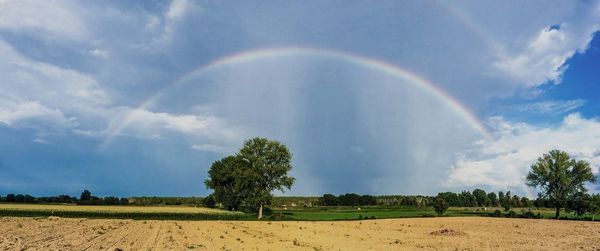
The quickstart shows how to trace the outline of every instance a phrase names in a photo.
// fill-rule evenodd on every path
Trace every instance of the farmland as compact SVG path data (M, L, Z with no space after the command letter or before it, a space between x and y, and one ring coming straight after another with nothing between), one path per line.
M75 218L101 218L124 219L166 219L189 220L236 220L249 218L251 216L242 213L199 207L175 206L91 206L69 205L31 204L0 204L0 216L18 216L41 217L53 216Z
M43 217L56 216L66 218L128 219L145 220L255 220L255 215L246 213L193 206L86 206L70 204L34 204L0 203L0 216L27 217ZM435 217L435 212L429 207L390 207L378 206L356 207L340 206L338 207L275 207L272 214L268 216L268 220L299 221L330 221L372 219L409 218ZM456 217L483 216L490 216L496 210L501 208L455 207L450 209L443 215ZM531 209L532 213L538 214L545 218L552 218L554 214L553 209ZM572 212L562 212L563 218L591 220L591 215L585 215L581 218L577 218ZM517 217L530 210L526 208L513 209Z
M596 250L600 247L600 222L515 219L482 217L453 217L396 219L352 221L196 221L93 219L35 218L2 217L0 221L0 249L7 250L38 249L55 250L114 250L118 248L125 250L286 250L385 250L394 249L425 250Z
M485 217L498 208L455 207L448 210L443 217L436 217L430 207L388 207L378 206L354 207L276 207L266 221L256 221L255 215L193 206L93 206L42 204L0 204L0 250L44 249L79 250L181 250L185 249L198 250L290 250L372 250L398 249L447 250L515 249L524 250L597 250L600 246L600 223L588 221L561 221L545 219L524 219ZM553 213L551 209L534 210L549 219ZM527 209L515 209L517 216ZM565 212L563 216L574 217L572 213Z

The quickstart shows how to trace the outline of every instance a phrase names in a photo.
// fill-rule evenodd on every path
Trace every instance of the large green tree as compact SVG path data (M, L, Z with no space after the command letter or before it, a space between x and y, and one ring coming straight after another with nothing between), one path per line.
M592 169L589 162L581 160L576 160L570 157L568 153L558 150L553 150L538 159L536 163L531 166L531 169L527 176L527 185L541 189L540 195L545 198L550 200L554 205L556 210L555 217L558 219L560 215L560 210L567 205L568 199L579 192L586 192L585 182L595 182L596 178L593 174Z
M239 179L241 170L245 168L245 162L238 156L229 156L213 163L208 172L209 179L204 182L206 186L214 190L213 196L216 201L222 204L222 206L228 210L234 210L239 209L243 199L241 191L239 191L240 187L238 180Z
M481 189L474 189L472 193L475 198L477 202L478 206L483 207L483 206L487 206L490 204L490 200L487 195L485 191Z
M592 215L592 221L594 221L595 217L595 215L600 214L600 194L595 194L591 196L590 200L590 204L589 211Z
M496 207L494 206L498 206L498 198L496 194L497 193L491 192L488 194L487 195L490 202L491 206Z
M251 207L258 209L258 218L261 219L264 205L270 204L272 197L271 191L275 190L279 190L283 192L285 188L290 189L296 179L287 175L292 167L291 161L292 155L288 148L279 142L258 137L246 141L244 145L240 150L238 155L246 165L244 169L240 171L240 190L244 197L245 204Z
M500 206L504 208L505 211L509 211L512 206L511 201L511 192L509 191L507 191L505 195L503 192L498 193L501 195L499 201Z
M232 210L239 208L242 205L258 211L258 219L262 218L263 214L263 207L270 204L273 190L280 190L283 192L285 188L290 189L294 182L294 178L287 175L292 167L291 161L292 155L287 147L279 142L258 137L246 141L243 146L236 155L227 157L214 163L209 170L209 177L205 182L208 188L213 189L215 198L218 202L223 204L227 209Z
M89 190L85 190L81 193L80 200L81 201L87 201L91 200L91 192Z

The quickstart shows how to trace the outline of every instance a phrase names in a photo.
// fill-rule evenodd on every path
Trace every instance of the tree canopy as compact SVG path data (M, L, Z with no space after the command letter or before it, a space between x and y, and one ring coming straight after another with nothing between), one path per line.
M227 210L238 210L242 202L242 194L240 190L241 188L239 182L237 182L240 176L240 172L244 167L245 164L239 156L228 156L213 163L208 173L209 177L205 182L206 186L214 190L213 197L214 195L215 200L222 204Z
M568 153L558 150L553 150L538 159L536 163L531 166L531 169L527 176L527 185L541 189L540 195L545 198L549 199L554 204L556 211L555 217L558 219L560 215L560 209L566 206L569 199L579 193L584 193L588 190L584 187L586 182L595 182L596 178L593 174L592 169L589 162L581 160L576 160L570 157Z
M274 190L279 190L283 192L285 188L290 189L294 182L294 178L287 175L292 167L291 161L292 155L286 146L276 141L271 140L264 138L258 137L246 141L243 146L236 155L226 157L213 163L209 171L209 177L205 182L207 187L214 190L214 194L216 201L223 204L227 209L232 210L236 209L243 205L248 208L258 211L258 217L262 219L262 214L263 206L270 204L272 197L271 192Z

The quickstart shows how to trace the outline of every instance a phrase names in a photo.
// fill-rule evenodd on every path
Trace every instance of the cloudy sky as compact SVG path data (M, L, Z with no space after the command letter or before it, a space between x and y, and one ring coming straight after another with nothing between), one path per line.
M56 1L0 0L0 193L29 193L34 195L73 194L87 188L98 195L133 196L137 195L202 196L209 193L202 183L212 162L235 152L247 138L262 136L284 142L294 154L293 175L298 181L288 195L316 195L324 193L426 194L467 189L508 190L533 197L536 193L524 185L524 177L535 158L552 149L562 149L579 159L589 160L597 173L600 162L600 37L600 2L596 1L439 1L204 1Z

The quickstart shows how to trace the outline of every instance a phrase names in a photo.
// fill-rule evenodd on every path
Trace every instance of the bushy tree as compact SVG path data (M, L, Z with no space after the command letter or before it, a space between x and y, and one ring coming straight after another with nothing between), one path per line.
M595 219L595 215L600 214L600 194L595 194L590 197L589 207L589 211L592 215L592 221L596 220Z
M500 198L499 202L501 207L503 207L505 211L509 211L512 206L511 199L511 192L509 191L508 190L505 196L503 192L498 193L504 196L500 197Z
M531 207L532 204L530 200L526 197L521 197L521 206L524 207Z
M84 190L81 194L80 199L78 200L83 201L88 201L92 199L92 196L90 191L88 190Z
M490 202L491 206L495 206L494 207L499 205L498 202L498 198L496 194L497 193L491 192L487 195Z
M573 211L579 217L583 216L586 212L590 211L591 197L586 193L582 192L578 192L573 195L569 199L567 203L567 209Z
M245 203L254 208L258 208L258 219L262 218L263 209L264 205L270 204L272 197L271 192L274 190L279 190L283 192L285 188L290 189L296 179L287 175L292 167L291 161L292 155L288 148L279 142L258 137L246 141L244 145L240 150L238 154L247 165L240 173L241 174L240 181Z
M118 205L119 203L119 198L113 196L109 196L104 198L100 200L102 200L102 204L107 205Z
M560 209L564 207L570 197L579 192L586 192L585 182L595 182L596 178L593 174L592 169L589 162L585 161L572 159L567 152L557 150L553 150L538 159L536 163L531 166L531 169L527 176L527 185L533 187L540 188L542 196L551 200L555 207L556 211L555 217L558 219L560 214Z
M6 198L6 202L15 202L16 198L17 197L13 194L7 194Z
M440 198L444 199L449 205L454 207L463 206L462 202L458 195L459 194L457 194L453 192L441 192L443 193L438 193L437 197Z
M213 195L215 200L220 203L228 210L234 210L239 209L243 201L243 193L239 190L242 189L240 182L242 170L246 168L246 162L244 162L242 158L236 155L237 156L229 156L213 163L208 172L209 178L205 181L205 185L209 188L213 189L215 191L210 195Z
M474 189L472 193L476 200L478 206L482 207L485 206L489 206L490 204L490 200L487 195L485 191L481 189Z
M474 207L478 205L477 202L476 197L468 191L462 191L460 195L459 196L462 206L469 207Z
M211 194L205 198L203 202L203 205L206 207L211 208L215 208L216 206L216 200L214 195L212 194Z
M433 202L432 206L434 210L437 214L439 216L443 215L448 208L449 208L449 204L442 198L440 197L436 197Z
M539 194L538 195L538 196L534 202L533 203L534 206L540 208L553 208L554 206L550 200L546 198L543 198L543 196Z
M347 206L356 206L360 205L360 197L358 194L352 193L347 193L343 195L340 195L338 198L340 205Z
M286 174L292 169L291 161L292 155L286 146L276 141L269 140L265 138L258 137L246 141L243 146L235 156L231 156L221 160L222 165L215 162L209 171L209 178L205 182L208 188L215 190L215 197L219 203L224 203L220 199L227 198L235 200L232 204L237 204L238 198L240 203L254 210L258 210L258 219L262 218L263 210L264 206L270 204L272 197L271 192L274 190L280 190L283 192L285 188L290 189L294 182L294 178ZM218 194L223 191L223 198Z
M359 205L363 206L372 205L376 205L377 203L377 202L375 197L370 195L361 195L359 199Z
M331 194L324 194L319 200L319 204L323 206L335 206L339 205L339 203L338 199L335 195Z
M513 195L513 197L511 199L511 206L514 207L522 207L521 202L521 201L518 195Z

